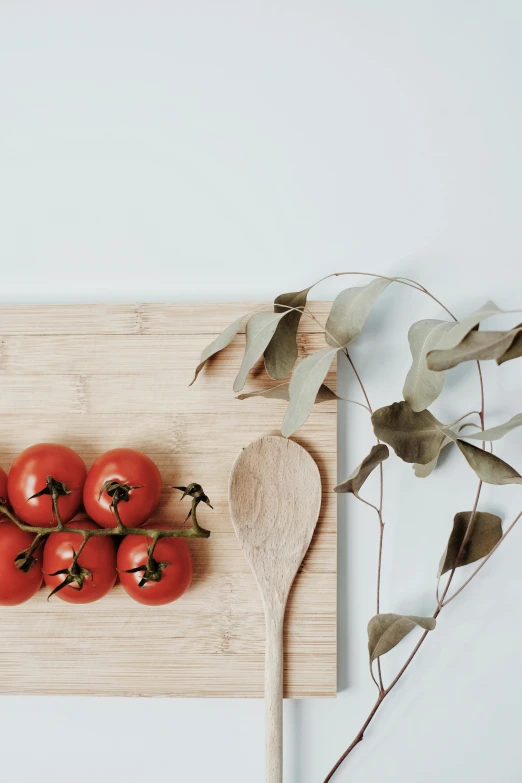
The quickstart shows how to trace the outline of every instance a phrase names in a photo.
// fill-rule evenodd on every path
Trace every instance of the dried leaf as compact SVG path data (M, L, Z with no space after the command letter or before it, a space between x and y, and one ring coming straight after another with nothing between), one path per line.
M289 383L283 383L267 389L241 394L236 398L241 400L256 396L289 401ZM320 387L315 400L315 404L342 399L337 394L323 383Z
M417 626L429 631L433 630L436 625L436 620L431 617L407 616L396 614L388 613L375 615L370 621L368 625L368 643L370 658L370 665L377 658L383 655L391 650Z
M391 446L400 458L407 462L426 465L434 460L439 454L443 444L447 437L442 424L427 410L419 412L413 411L407 402L403 401L379 409L373 413L372 420L374 431L378 439L383 441Z
M372 447L370 452L345 482L340 484L333 489L337 493L353 493L357 498L359 491L367 479L376 467L389 457L389 450L387 446L383 444L378 444Z
M436 467L438 462L439 455L429 462L424 465L417 463L413 465L415 476L419 478L424 478L429 476L433 471Z
M459 322L455 323L451 331L446 334L438 345L438 349L443 350L449 350L454 348L461 343L470 332L478 328L479 324L484 320L490 317L506 311L500 310L494 302L488 301L486 304L463 319Z
M287 317L280 321L273 336L264 353L265 367L269 376L275 380L282 380L293 370L298 354L296 335L302 313L295 311L289 311ZM283 305L295 308L305 308L309 288L300 291L285 293L277 297L274 302L274 312L278 313L285 312L287 308L278 306Z
M404 399L408 402L413 410L417 412L426 409L435 401L442 391L445 380L444 373L434 372L428 368L426 357L428 352L436 348L445 334L454 328L454 324L450 322L428 319L414 323L410 329L408 335L409 343L412 356L412 364L405 381L403 392Z
M285 317L289 310L281 313L260 312L254 315L247 321L246 328L246 346L241 366L238 374L234 382L233 390L238 393L243 388L249 372L262 355L273 335L280 320Z
M510 359L517 358L522 352L522 344L520 340L522 329L518 328L510 331L484 331L480 332L474 331L467 335L461 343L455 347L447 350L440 350L440 344L437 349L430 351L427 357L427 363L429 368L437 372L449 369L468 361L496 360L499 365Z
M516 334L510 346L496 361L499 366L506 362L522 356L522 325L519 324L515 329Z
M226 329L201 352L200 361L196 369L194 377L189 386L194 383L203 367L208 359L229 345L239 331L242 321L245 316L241 316L240 318L225 328Z
M458 438L456 441L458 447L479 478L486 483L498 485L515 484L522 484L522 476L513 468L508 464L496 456L487 451L481 449Z
M334 348L328 348L317 352L302 360L293 372L289 385L289 393L290 401L285 414L282 425L282 435L288 437L300 427L307 419L313 407L319 390L327 374L338 349Z
M439 457L441 452L445 447L453 442L453 440L447 437L443 442L439 451L439 452L435 458L426 464L424 465L417 463L414 464L414 468L415 476L420 478L424 478L429 476L437 466Z
M371 308L380 295L392 281L391 279L376 278L366 286L350 288L341 292L334 301L326 323L327 341L330 345L338 347L346 345L359 335L369 314Z
M337 395L332 389L325 384L322 384L320 387L316 397L315 403L318 404L324 402L341 400L342 398Z
M488 555L502 536L501 517L487 512L476 512L474 517L470 534L459 559L458 566L468 565ZM457 557L463 543L471 517L471 512L459 512L454 516L453 528L445 552L441 561L441 566L439 570L439 576L453 569L457 561Z
M490 442L498 440L502 438L514 429L522 426L522 414L517 414L504 424L468 435L460 436L468 440L486 441Z

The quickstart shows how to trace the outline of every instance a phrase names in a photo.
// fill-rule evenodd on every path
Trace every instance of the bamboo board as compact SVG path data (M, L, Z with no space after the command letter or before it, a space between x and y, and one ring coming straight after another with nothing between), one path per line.
M254 438L278 433L286 402L261 399L236 400L231 385L240 363L245 333L208 364L193 387L188 387L202 349L229 323L260 305L250 303L186 304L0 306L0 464L7 470L16 454L34 442L60 441L76 449L89 466L98 454L117 445L142 449L158 463L165 486L154 520L166 519L181 524L188 509L170 485L200 482L210 498L215 510L201 509L200 523L212 531L211 539L190 541L195 571L192 586L182 599L166 607L144 607L130 600L119 586L95 605L72 606L56 598L47 603L45 589L21 607L0 608L0 693L228 697L255 697L263 694L264 620L258 590L237 543L229 517L227 498L228 476L237 452ZM323 481L323 504L317 530L290 597L285 625L285 696L334 696L336 691L336 500L332 490L336 480L336 404L328 402L318 405L295 439L309 449L319 465ZM309 319L299 330L300 356L324 344L317 324ZM260 364L251 375L246 386L251 390L269 385ZM324 323L328 305L312 302L311 309ZM335 385L334 369L326 382Z

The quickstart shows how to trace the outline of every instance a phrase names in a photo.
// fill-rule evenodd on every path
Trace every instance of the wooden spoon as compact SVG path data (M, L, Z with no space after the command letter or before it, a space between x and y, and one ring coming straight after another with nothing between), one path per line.
M282 710L283 688L283 631L285 608L290 590L298 569L309 546L319 514L321 501L321 481L318 467L309 453L296 442L277 436L268 436L255 441L241 451L236 460L230 477L229 500L232 522L241 547L255 576L263 599L266 627L265 672L265 783L282 783Z

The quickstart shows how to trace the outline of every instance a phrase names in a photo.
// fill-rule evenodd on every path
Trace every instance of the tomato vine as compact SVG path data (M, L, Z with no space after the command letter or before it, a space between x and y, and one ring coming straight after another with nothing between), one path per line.
M77 525L73 522L64 523L60 511L60 499L70 494L71 490L62 482L49 475L46 479L46 486L37 491L30 499L46 494L50 495L54 526L35 525L24 522L14 513L6 498L0 498L0 513L24 532L33 534L34 538L30 546L16 555L15 564L18 569L27 573L36 564L35 554L53 533L64 533L82 536L82 543L74 553L69 567L48 576L63 575L64 579L52 591L49 597L71 584L75 584L77 590L82 590L86 576L92 576L89 571L81 566L79 559L89 540L98 537L110 537L143 536L152 540L147 549L147 563L138 569L144 571L139 584L141 588L148 582L161 582L162 573L169 563L156 561L153 554L160 539L183 538L210 538L210 531L199 524L196 511L201 502L212 508L210 501L200 484L194 482L186 486L171 487L182 492L181 500L187 497L191 499L191 507L184 522L191 520L191 527L171 528L164 525L157 527L131 527L123 524L119 509L120 503L128 501L131 493L145 488L128 486L116 481L103 489L111 496L111 507L116 523L115 527L102 527L92 524L88 527L83 527L80 521Z

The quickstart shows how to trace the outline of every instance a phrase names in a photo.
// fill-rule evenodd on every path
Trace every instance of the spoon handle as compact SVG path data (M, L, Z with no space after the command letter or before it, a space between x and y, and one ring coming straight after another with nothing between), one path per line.
M266 630L265 665L265 783L282 783L283 777L283 641L284 607L277 605L267 606L265 610Z

